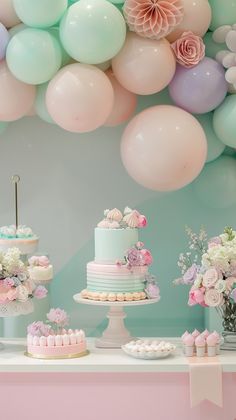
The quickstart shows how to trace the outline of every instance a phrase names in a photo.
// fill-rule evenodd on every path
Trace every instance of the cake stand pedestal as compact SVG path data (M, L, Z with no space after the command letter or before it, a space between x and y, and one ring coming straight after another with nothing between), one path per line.
M101 348L119 348L123 345L134 339L126 327L124 321L126 314L123 308L129 306L137 306L151 304L155 303L159 301L159 299L150 299L138 301L111 302L107 301L94 301L87 299L82 298L81 294L77 294L73 297L76 303L98 306L108 306L109 310L107 314L108 322L108 326L104 331L101 337L96 339L95 342L96 347Z

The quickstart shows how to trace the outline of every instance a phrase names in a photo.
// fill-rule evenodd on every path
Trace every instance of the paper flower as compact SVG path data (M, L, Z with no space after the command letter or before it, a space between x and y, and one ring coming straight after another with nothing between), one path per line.
M189 31L182 33L181 37L171 44L173 50L176 57L176 61L181 65L187 68L191 68L195 66L204 58L205 54L205 46L203 42L202 38Z
M123 9L124 15L130 30L135 32L140 36L158 40L165 37L182 21L184 14L182 0L126 0Z

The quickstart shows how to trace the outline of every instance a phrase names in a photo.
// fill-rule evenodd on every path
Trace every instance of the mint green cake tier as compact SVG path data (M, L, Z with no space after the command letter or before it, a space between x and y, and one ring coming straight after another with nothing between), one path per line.
M138 267L134 267L130 271L125 265L119 266L111 264L99 264L95 262L91 262L87 264L87 290L94 292L105 292L122 293L143 292L145 288L145 279L149 269L145 266Z
M115 229L95 228L95 262L106 264L114 264L118 260L124 262L124 257L128 249L134 246L138 241L138 229L133 229L129 228L123 229Z

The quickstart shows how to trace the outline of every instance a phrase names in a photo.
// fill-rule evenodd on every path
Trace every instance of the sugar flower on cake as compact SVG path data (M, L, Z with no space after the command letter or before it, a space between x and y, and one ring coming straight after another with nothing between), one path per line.
M184 12L182 0L125 0L123 10L125 18L130 30L135 32L140 36L158 40L165 37L174 30L177 25L179 25L183 18Z
M33 336L39 336L37 337L43 336L48 337L51 332L51 326L46 324L41 321L35 321L27 327L27 333Z
M48 322L49 322L54 326L56 326L56 328L62 328L69 324L69 318L67 314L63 309L58 308L54 309L53 307L47 315Z
M130 228L132 229L137 228L141 228L146 227L147 223L146 217L138 212L137 210L133 210L126 206L123 213L117 208L111 209L105 209L104 214L105 218L98 223L97 227L105 229L123 229Z
M36 284L45 284L51 281L53 277L53 267L48 257L44 255L40 256L33 256L28 260L29 266L29 271L30 277L34 282Z
M203 42L202 38L195 34L190 31L186 31L176 41L171 44L171 46L176 58L176 61L181 65L187 68L191 68L197 65L205 56L205 46Z
M152 264L153 260L151 253L149 250L143 248L144 244L142 242L138 242L136 245L128 250L125 256L125 259L127 268L132 269L132 267L143 266L148 266Z
M145 291L149 299L156 299L160 300L160 290L157 284L155 276L148 274L145 279L146 282Z
M226 227L223 233L207 241L207 234L202 228L199 234L193 233L191 229L187 228L187 232L189 239L189 251L184 254L180 254L178 265L181 270L182 277L173 282L176 284L184 284L191 285L188 304L191 306L198 304L202 306L216 307L221 308L224 312L230 305L236 301L236 279L235 275L236 261L236 232L230 227Z

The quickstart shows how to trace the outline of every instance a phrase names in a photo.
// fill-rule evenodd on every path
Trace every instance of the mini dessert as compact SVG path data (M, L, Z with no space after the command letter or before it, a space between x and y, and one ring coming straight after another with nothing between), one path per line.
M29 268L28 268L31 280L36 284L44 284L48 283L52 280L53 276L53 267L49 260L47 256L33 256L28 260L29 266Z
M217 355L220 354L220 343L221 341L220 336L215 330L212 334L216 337L216 353Z
M177 347L171 343L163 341L155 340L151 340L145 339L143 340L132 341L122 346L122 349L129 355L133 357L144 359L153 359L158 358L165 357L174 352Z
M194 338L195 340L200 334L200 333L196 328L192 333L192 335Z
M184 346L184 352L187 357L192 357L194 352L194 337L190 334L187 335L186 334L183 340Z
M68 314L63 309L58 308L56 309L51 309L47 316L47 324L40 321L35 322L28 326L27 343L27 351L26 355L32 357L42 359L52 359L75 358L87 355L88 354L87 349L85 335L84 331L76 329L75 330L69 329L65 329L69 322Z
M206 340L207 344L207 355L211 357L216 356L216 351L217 339L213 332L212 334L209 334Z
M33 232L32 229L23 225L19 225L16 229L16 225L12 225L8 226L4 226L0 228L0 251L4 252L11 248L18 248L23 256L25 255L33 253L37 250L39 239Z
M123 213L119 210L115 208L104 212L105 218L99 223L95 229L95 260L87 264L87 288L81 292L81 296L87 299L105 301L135 301L154 298L159 299L160 293L154 277L149 275L148 268L152 263L152 256L149 250L144 249L144 244L138 240L138 229L146 226L147 222L146 218L137 211L126 207Z
M47 294L47 290L42 286L35 287L34 283L30 279L28 270L24 263L20 260L20 252L18 248L11 248L5 253L0 253L0 305L6 305L12 302L26 302L30 299L34 297L39 299L44 298Z
M206 328L201 334L206 340L207 338L210 334L210 333Z
M203 357L205 354L206 342L205 338L201 335L200 335L195 339L196 353L197 357Z

